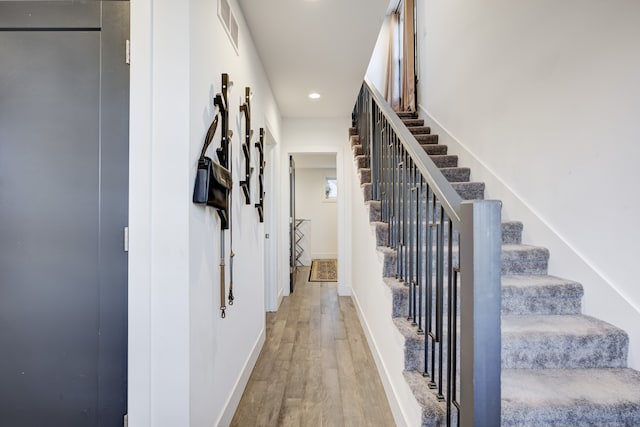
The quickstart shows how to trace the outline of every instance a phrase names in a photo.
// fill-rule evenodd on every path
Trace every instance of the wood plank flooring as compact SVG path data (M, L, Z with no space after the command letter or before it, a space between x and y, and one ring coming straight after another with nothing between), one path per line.
M337 297L337 283L321 282L308 283L309 268L299 268L295 292L284 299L277 313L267 313L266 341L255 366L231 424L236 427L271 426L313 427L368 426L391 427L395 425L378 373L352 301L350 297Z

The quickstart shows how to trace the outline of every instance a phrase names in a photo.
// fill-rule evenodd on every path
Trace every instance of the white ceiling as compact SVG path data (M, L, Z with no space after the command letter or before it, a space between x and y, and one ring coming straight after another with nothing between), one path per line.
M388 5L390 0L238 0L248 25L283 117L338 117L350 114L363 78ZM318 92L322 97L317 100L308 99L309 92Z

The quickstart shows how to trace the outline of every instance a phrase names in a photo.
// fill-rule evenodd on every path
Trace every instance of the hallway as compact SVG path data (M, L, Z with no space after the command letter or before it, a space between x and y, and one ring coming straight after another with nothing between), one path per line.
M309 267L301 267L298 272L295 293L284 299L277 313L267 313L265 343L231 424L238 427L255 426L375 426L386 427L395 425L378 373L352 301L350 297L338 297L335 283L308 283Z

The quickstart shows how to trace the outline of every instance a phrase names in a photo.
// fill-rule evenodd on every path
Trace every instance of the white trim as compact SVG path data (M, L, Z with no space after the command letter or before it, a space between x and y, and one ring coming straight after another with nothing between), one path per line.
M409 397L412 397L416 407L415 413L421 414L421 410L403 375L398 376L401 387L403 384L406 389L404 393L400 393L394 384L393 377L383 360L383 357L369 325L365 318L355 290L354 289L351 296L372 354L385 391L386 396L397 427L409 427L421 424L421 416L416 420L412 420L409 414L403 412L401 402L404 396L405 403L408 403ZM398 340L404 340L399 331L396 330L398 336ZM406 395L408 390L410 396Z
M228 399L220 416L215 424L217 426L226 426L230 425L234 415L258 358L266 339L266 333L264 328L263 328L256 341L251 352L248 357Z
M275 310L276 311L278 310L284 298L283 289L281 288L278 293L277 300L277 306Z

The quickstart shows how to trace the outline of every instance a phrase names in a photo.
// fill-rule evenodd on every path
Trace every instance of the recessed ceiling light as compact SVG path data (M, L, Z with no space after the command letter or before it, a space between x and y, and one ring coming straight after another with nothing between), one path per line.
M316 92L313 92L308 95L308 97L311 99L318 99L322 96L320 94Z

